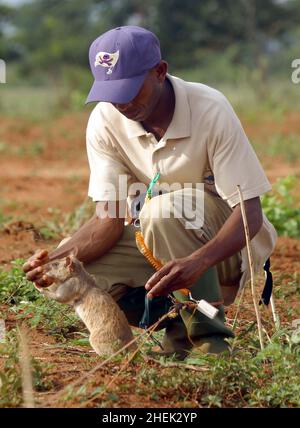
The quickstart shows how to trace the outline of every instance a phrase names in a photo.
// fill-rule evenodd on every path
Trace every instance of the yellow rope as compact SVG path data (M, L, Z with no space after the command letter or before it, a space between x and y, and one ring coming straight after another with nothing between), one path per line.
M150 249L146 246L143 235L142 235L141 231L136 231L135 234L136 242L139 249L148 261L157 271L161 268L163 267L163 265L159 260L154 257Z
M141 231L136 231L135 234L136 242L139 249L142 253L144 256L149 262L157 271L163 267L163 265L159 259L155 258L150 249L146 246L143 235L142 235ZM179 291L186 296L189 296L189 290L187 289L181 289L177 291Z

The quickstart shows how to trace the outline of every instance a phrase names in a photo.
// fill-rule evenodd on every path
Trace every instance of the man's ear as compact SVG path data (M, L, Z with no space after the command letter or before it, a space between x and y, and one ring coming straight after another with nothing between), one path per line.
M168 72L168 64L166 61L162 60L155 66L155 71L158 78L162 83L165 80L167 72Z

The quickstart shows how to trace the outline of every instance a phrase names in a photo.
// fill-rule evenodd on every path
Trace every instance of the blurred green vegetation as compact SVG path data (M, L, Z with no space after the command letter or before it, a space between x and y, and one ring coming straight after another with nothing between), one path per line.
M65 65L77 65L84 66L88 64L87 52L90 42L101 33L111 28L122 25L141 25L154 31L160 39L163 53L173 67L185 69L207 64L218 53L223 55L225 51L229 60L234 63L262 71L268 69L267 58L262 58L265 53L270 57L279 52L284 55L288 47L296 50L300 47L296 36L299 31L300 5L299 0L200 0L202 2L174 0L100 0L71 0L63 2L56 0L31 0L13 7L8 0L0 2L1 33L0 57L9 60L17 59L22 65L23 71L46 70L55 80Z
M300 208L293 193L295 189L297 181L297 177L293 176L288 176L283 178L277 179L276 183L274 184L272 193L269 193L262 195L261 200L263 209L268 218L276 229L279 235L287 236L300 239Z
M64 83L53 85L49 82L42 86L34 85L27 82L23 85L1 85L0 114L17 117L27 117L33 120L44 120L48 118L54 118L73 111L91 111L95 105L91 104L85 105L86 97L92 82L89 70L81 70L81 79L79 84L74 86L67 78L68 71L66 69L63 78ZM268 113L273 120L280 120L287 111L300 111L300 101L299 92L291 82L280 79L270 79L264 86L264 95L257 89L257 85L251 81L227 82L215 77L213 83L209 70L199 69L190 70L174 70L172 74L190 81L201 82L210 85L224 93L238 113L249 122L253 123L259 120L261 113ZM276 135L272 143L274 150L280 145L280 135ZM299 151L296 134L292 139L291 143L297 152Z
M227 85L238 106L250 103L276 108L289 103L299 107L299 97L294 96L295 86L291 82L291 61L300 55L300 0L202 0L198 2L191 0L146 0L142 2L137 0L70 0L62 2L58 0L27 0L16 5L8 0L0 1L0 55L7 63L7 85L1 85L0 112L15 110L16 115L27 109L38 111L48 109L47 113L64 108L83 109L85 98L93 79L89 70L88 57L89 44L99 35L110 28L122 25L141 25L154 31L160 39L163 56L170 64L170 72L194 81L199 81L222 89ZM32 102L26 107L28 86L33 87ZM281 81L280 89L270 84L270 80Z
M268 138L263 141L262 137L257 139L253 143L255 150L260 156L265 156L272 157L276 156L293 165L297 163L300 157L300 136L294 133L287 135L280 133L274 133Z

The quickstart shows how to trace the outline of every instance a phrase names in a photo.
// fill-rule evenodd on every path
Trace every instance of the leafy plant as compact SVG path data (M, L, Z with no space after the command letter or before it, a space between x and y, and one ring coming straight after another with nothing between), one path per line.
M45 331L53 335L57 335L65 337L70 333L79 330L83 326L76 314L72 309L65 306L52 300L48 300L42 296L34 302L22 302L17 306L10 309L16 313L16 319L27 319L30 326L33 327L40 327Z
M9 304L13 304L18 305L21 301L25 300L30 301L34 301L40 298L40 293L34 288L33 283L28 281L25 276L24 272L22 271L21 267L25 260L17 259L11 262L12 266L11 270L7 272L3 271L0 271L0 302Z
M272 155L270 156L278 155L282 156L285 160L291 163L296 162L299 158L300 153L299 148L300 141L299 136L293 134L289 135L275 134L270 138L270 142L266 146L267 150L267 154Z
M4 215L0 210L0 231L3 227L4 223L8 222L11 218L11 216L8 216Z
M300 238L300 209L292 193L295 188L297 180L296 176L286 176L288 177L281 178L277 180L273 187L273 192L270 194L266 194L261 197L262 205L264 212L276 229L279 235L289 236L296 238Z
M19 406L22 402L22 388L21 371L19 361L19 347L18 343L17 330L13 329L6 334L5 341L0 341L0 357L4 357L4 363L3 370L0 371L0 407L14 407ZM31 358L31 363L33 387L37 391L45 391L52 387L51 382L45 380L46 366L41 364L40 362L33 358Z
M238 334L235 340L235 351L229 356L225 354L216 355L205 355L200 353L195 349L187 360L176 368L167 369L169 360L157 360L164 367L163 371L158 368L143 366L139 368L136 380L136 385L143 395L154 394L161 403L165 396L172 397L172 401L192 403L195 407L195 402L202 407L297 407L300 403L300 388L296 379L300 361L300 346L297 335L289 328L284 328L273 335L263 351L259 351L259 344L255 329L246 335ZM199 368L200 372L191 371L183 369L185 364L192 365Z
M39 292L35 288L32 282L27 280L21 267L24 261L19 259L12 262L13 267L9 272L0 271L0 281L1 285L0 292L0 302L5 303L10 305L10 311L16 314L17 319L27 319L29 324L33 327L41 327L48 332L65 336L70 332L82 328L82 323L72 309L66 306L46 298Z
M75 231L86 221L91 218L94 212L95 208L94 203L90 199L86 199L80 206L70 213L62 214L60 210L51 208L48 210L53 216L52 220L46 221L44 225L39 230L44 239L50 239L54 238L57 239L64 235L73 233Z

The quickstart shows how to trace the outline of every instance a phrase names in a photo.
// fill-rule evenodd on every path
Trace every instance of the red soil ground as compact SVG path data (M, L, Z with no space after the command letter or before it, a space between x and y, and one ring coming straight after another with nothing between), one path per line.
M58 216L69 213L82 204L86 197L89 173L85 151L85 142L84 137L87 114L75 114L44 124L33 124L21 119L0 118L0 142L4 143L0 159L0 214L12 217L0 233L0 268L8 270L11 261L17 258L28 258L38 248L51 249L57 244L57 240L42 240L37 230L54 217L53 210L60 210ZM42 362L48 362L54 366L49 372L54 386L50 394L41 393L38 397L44 405L60 405L65 405L55 399L51 403L51 395L95 365L97 358L93 352L81 347L65 347L58 352L57 343L54 337L47 335L42 331L36 329L30 332L30 348L33 355ZM282 278L282 285L289 280L289 275L300 271L300 241L281 237L278 241L272 260L275 277ZM288 114L279 124L265 119L259 124L243 123L250 138L257 136L266 137L275 132L300 134L300 123L298 114ZM265 159L264 164L269 180L274 183L276 178L299 172L299 163L290 165L279 159ZM118 403L118 407L126 407L132 405L136 407L156 407L155 402L148 397L137 396L134 392L135 386L132 381L132 389L123 394ZM93 378L95 385L98 382L105 383L118 368L109 363L106 368L97 373ZM165 401L161 401L156 405L170 407L170 397L166 396ZM287 304L279 299L279 308L281 316L285 319L285 311L281 304ZM8 327L15 325L15 318L10 314L7 320ZM129 369L124 376L134 381L134 372ZM235 310L234 305L226 314L232 319ZM292 295L289 304L296 305L296 297Z

